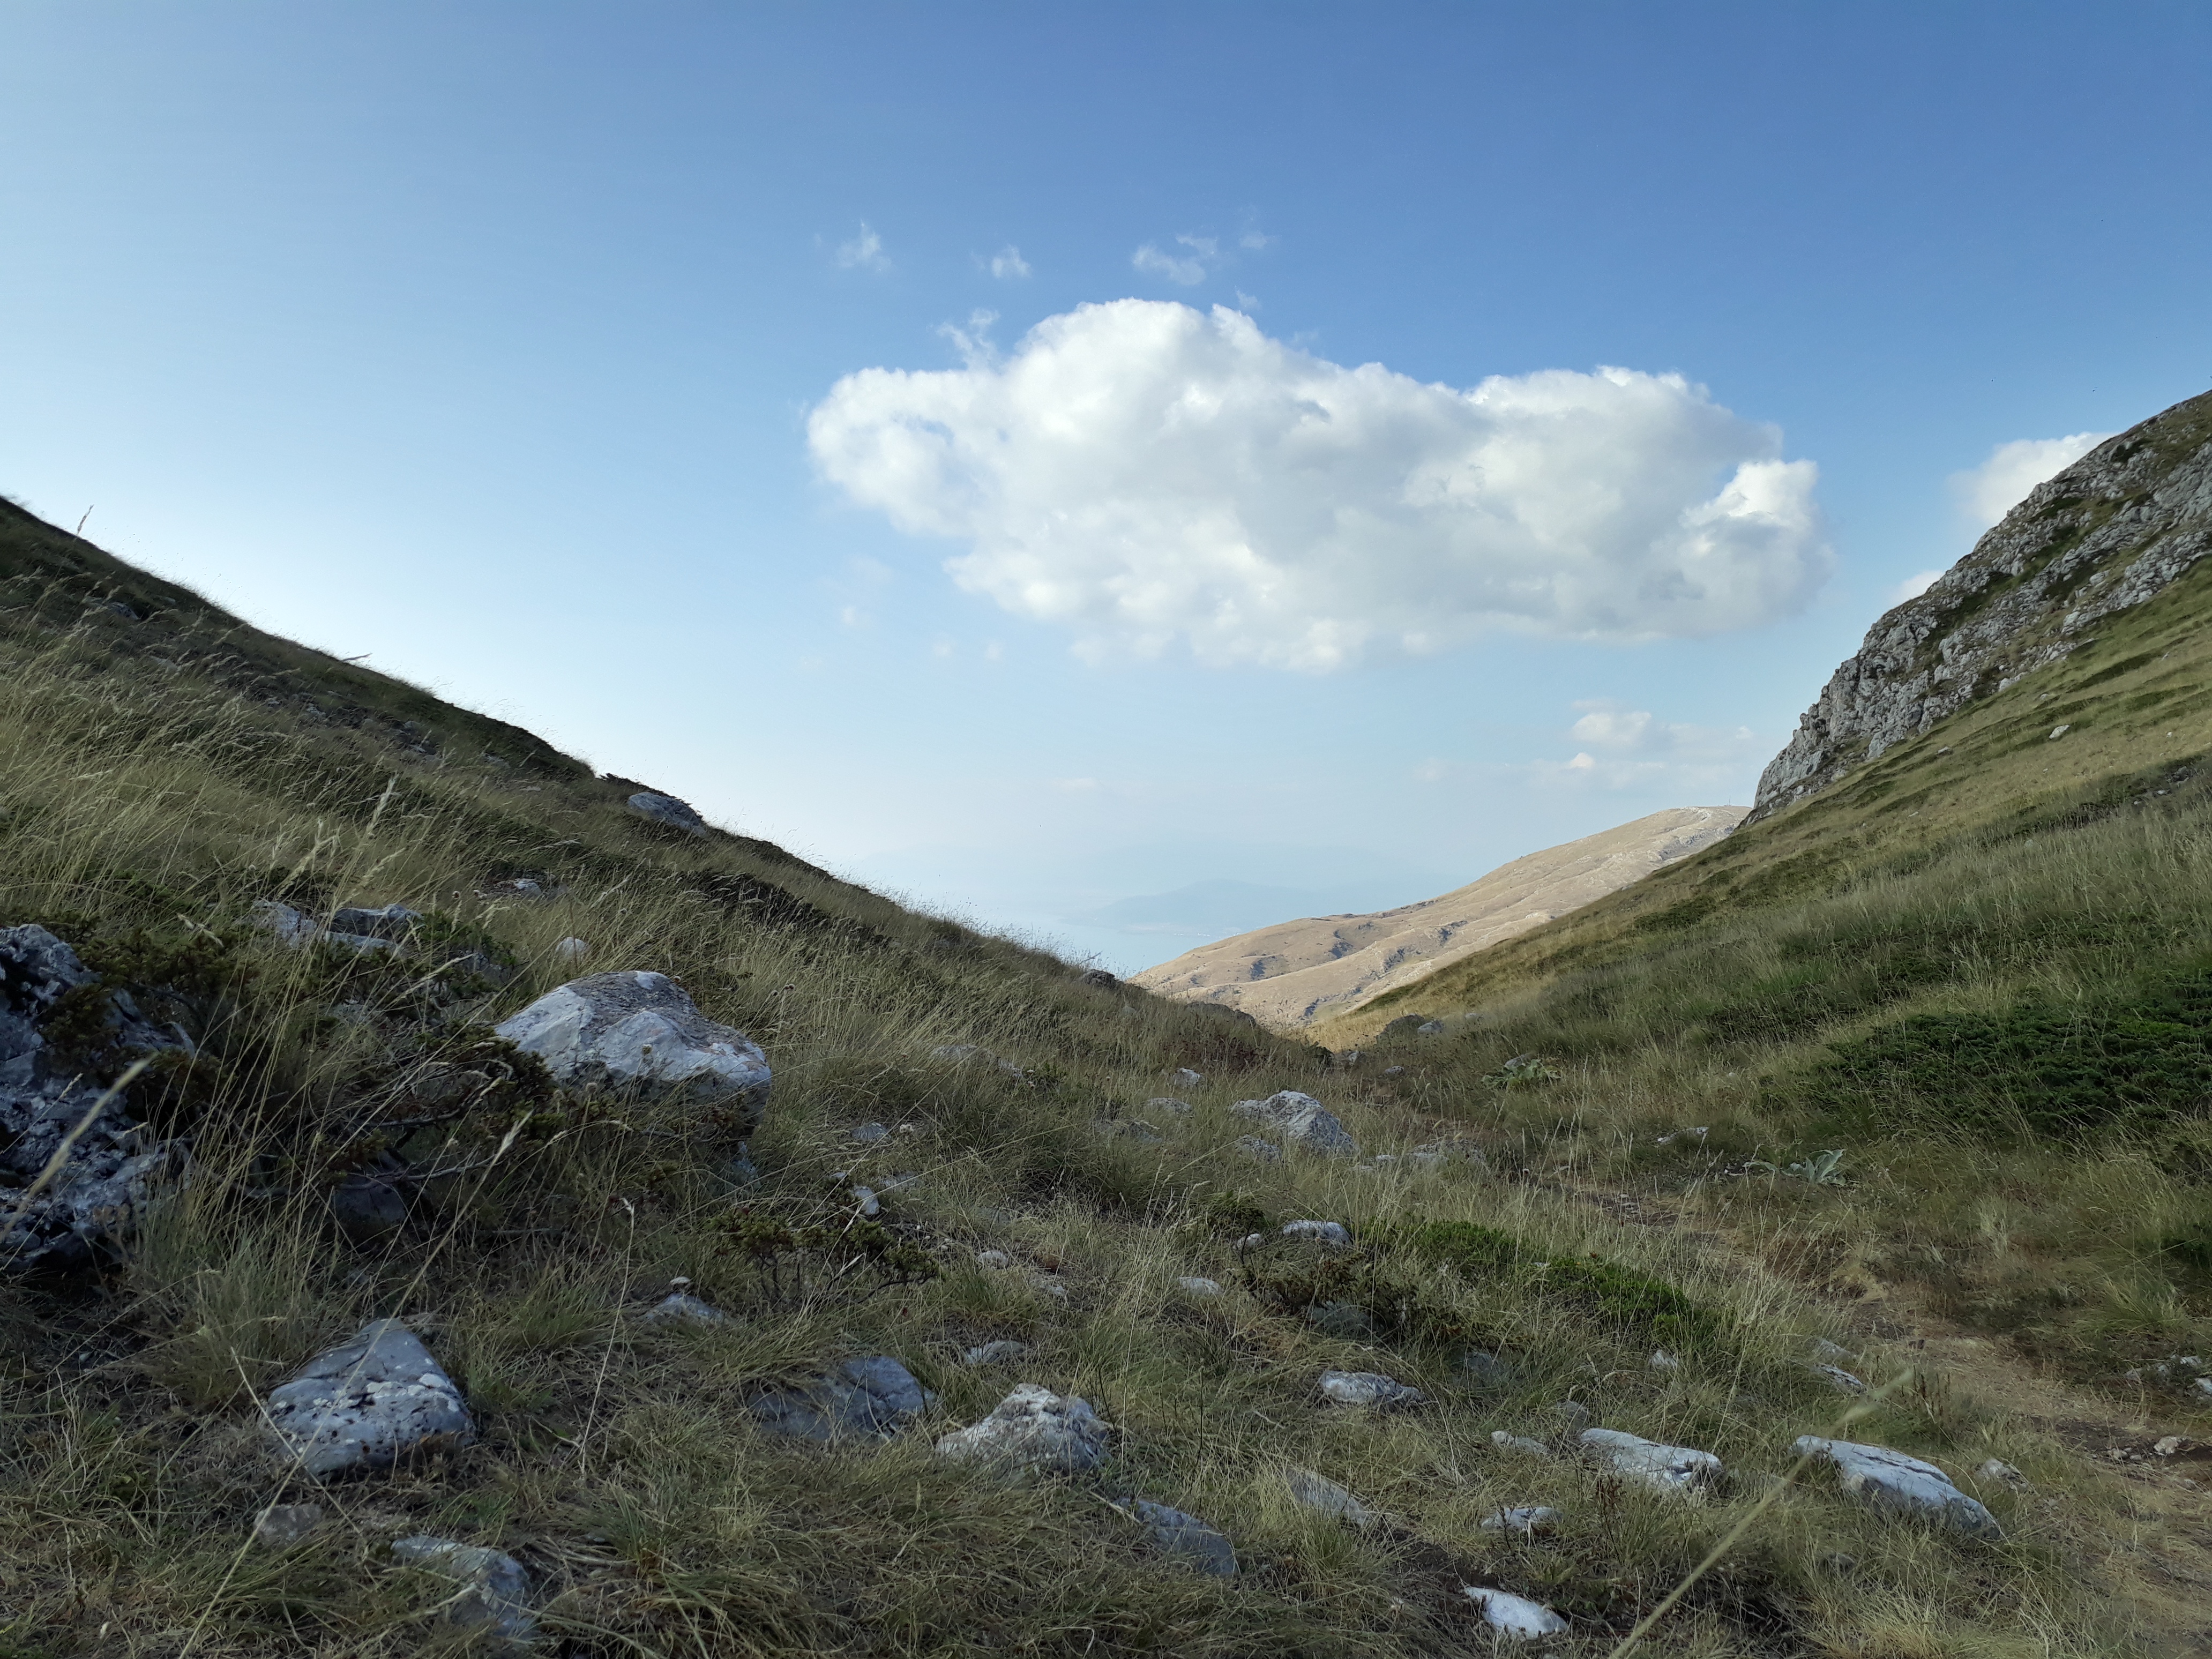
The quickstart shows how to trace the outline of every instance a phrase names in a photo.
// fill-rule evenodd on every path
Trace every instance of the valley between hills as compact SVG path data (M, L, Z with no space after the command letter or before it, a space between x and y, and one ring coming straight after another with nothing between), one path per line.
M1181 1000L892 902L691 813L665 783L600 775L522 730L264 633L14 506L0 503L0 1654L22 1656L1470 1654L1937 1656L2184 1655L2212 1648L2212 397L2114 437L2033 493L1930 591L1882 617L1774 763L1741 823L1673 822L1558 851L1556 903L1513 884L1280 937L1281 975L1188 966ZM1267 1012L1212 993L1341 969Z

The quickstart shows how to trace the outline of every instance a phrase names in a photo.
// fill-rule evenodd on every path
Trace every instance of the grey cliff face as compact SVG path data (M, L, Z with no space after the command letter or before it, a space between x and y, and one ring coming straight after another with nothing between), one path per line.
M2141 604L2172 583L2212 549L2212 393L2181 404L2109 441L2033 491L1925 593L1891 610L1873 626L1859 652L1839 666L1786 747L1765 769L1748 824L1831 786L1852 769L2087 643L2101 620Z

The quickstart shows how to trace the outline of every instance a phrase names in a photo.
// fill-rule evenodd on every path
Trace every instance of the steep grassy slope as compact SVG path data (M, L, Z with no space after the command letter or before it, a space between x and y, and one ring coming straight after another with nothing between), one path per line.
M1741 819L1745 808L1723 807L1669 809L1606 831L1517 859L1448 894L1384 912L1285 921L1194 949L1133 977L1134 983L1177 1000L1213 1003L1249 1014L1273 1030L1291 1030L1323 1018L1339 1018L1385 992L1425 978L1451 963L1589 902L1723 837Z
M753 841L684 836L625 811L628 791L515 731L264 635L17 513L0 515L0 925L40 921L198 1044L198 1058L132 1085L136 1109L191 1146L191 1171L92 1272L0 1285L0 1652L22 1656L401 1655L435 1647L445 1586L392 1560L391 1540L422 1531L512 1551L536 1581L547 1650L579 1654L1446 1654L1490 1646L1463 1582L1540 1596L1572 1621L1559 1651L1604 1654L1686 1580L1654 1649L1703 1655L2120 1654L2146 1650L2118 1541L2142 1533L2117 1491L2055 1440L1845 1322L1781 1249L1771 1262L1597 1197L1592 1172L1619 1165L1622 1188L1713 1188L1709 1154L1640 1131L1688 1088L1638 1054L1616 1087L1595 1023L1570 1078L1492 1088L1468 1069L1493 1038L1413 1049L1394 1074L1075 974L1054 959L899 908ZM562 1095L487 1042L483 1026L573 973L553 946L574 935L596 968L659 968L765 1044L777 1075L750 1186L731 1166L735 1128L713 1114ZM404 1317L459 1379L482 1431L476 1444L382 1476L313 1488L270 1449L259 1402L305 1356L384 1315ZM1996 1510L2008 1537L1992 1543L1881 1516L1796 1474L1790 1442L1850 1407L1852 1433L1936 1457ZM764 1435L746 1410L761 1389L870 1352L896 1354L941 1396L917 1432L828 1450ZM1084 1480L1009 1480L933 1455L932 1437L979 1416L1020 1380L1085 1395L1115 1428L1110 1468ZM1562 1398L1611 1425L1719 1452L1734 1480L1704 1504L1643 1491L1579 1460L1501 1450L1493 1431L1563 1441ZM469 964L285 949L250 920L270 896L309 907L406 901ZM1319 1093L1364 1144L1364 1158L1250 1157L1231 1102L1289 1085ZM1233 1539L1243 1570L1213 1580L1165 1559L1126 1509L1138 1494L1205 1516ZM404 1226L352 1243L331 1224L333 1188L374 1164L416 1194ZM2191 817L2164 806L2100 826L2140 840L2142 893L2196 867ZM1325 1405L1315 1386L1324 1366L1386 1371L1426 1391L1420 1409L1385 1414ZM1807 1255L1859 1240L1842 1193L1782 1185L1769 1201L1804 1222ZM1757 1091L1688 1058L1682 1076L1717 1091L1713 1144L1759 1138ZM1849 1401L1806 1364L1814 1335L1862 1345L1880 1399ZM710 1329L659 1331L641 1317L677 1278L735 1318ZM1379 1513L1362 1528L1299 1504L1287 1475L1302 1468L1340 1481ZM1343 1219L1358 1243L1342 1255L1239 1239L1302 1216ZM308 1499L332 1518L291 1551L248 1543L269 1504ZM1481 1527L1502 1504L1555 1504L1559 1531L1532 1539ZM967 1348L1000 1338L1030 1345L1018 1366L963 1364ZM988 1043L1024 1073L933 1057L951 1042ZM1992 1454L2028 1471L2032 1495L1968 1473ZM884 1193L881 1232L858 1226L856 1182Z

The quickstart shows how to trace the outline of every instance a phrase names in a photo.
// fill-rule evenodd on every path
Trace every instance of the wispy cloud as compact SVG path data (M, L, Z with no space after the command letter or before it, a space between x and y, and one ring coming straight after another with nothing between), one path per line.
M1032 267L1023 257L1018 246L1009 243L988 261L988 270L994 279L1007 280L1028 278L1032 273Z
M833 258L840 269L864 269L878 272L888 271L891 262L884 252L881 236L863 220L855 237L838 246Z
M1203 282L1211 269L1220 263L1218 239L1181 234L1175 239L1176 245L1189 251L1184 253L1163 252L1158 246L1149 242L1140 246L1132 257L1132 264L1139 272L1158 276L1184 286L1194 286Z
M1765 747L1749 727L1718 728L1662 720L1654 714L1613 699L1591 699L1571 705L1578 715L1564 734L1580 747L1569 760L1538 762L1531 769L1540 781L1586 784L1609 789L1664 787L1686 793L1732 788L1747 780L1747 769L1765 757Z

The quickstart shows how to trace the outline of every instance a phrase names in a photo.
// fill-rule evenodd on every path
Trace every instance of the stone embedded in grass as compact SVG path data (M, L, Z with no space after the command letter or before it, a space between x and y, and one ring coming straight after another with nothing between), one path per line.
M1838 1365L1823 1364L1812 1365L1811 1370L1840 1392L1855 1395L1868 1393L1868 1385L1857 1375Z
M1528 1437L1514 1435L1504 1431L1492 1431L1491 1437L1493 1445L1499 1449L1529 1456L1549 1459L1553 1455L1551 1449L1543 1443Z
M1548 1506L1519 1506L1502 1509L1482 1519L1479 1524L1481 1530L1512 1533L1531 1536L1555 1532L1560 1518L1560 1511Z
M1381 1373L1330 1370L1322 1373L1318 1385L1323 1396L1334 1403L1348 1406L1383 1407L1408 1407L1422 1403L1425 1398L1421 1391Z
M1170 1073L1167 1080L1175 1086L1186 1089L1196 1087L1204 1081L1203 1075L1188 1067L1180 1067Z
M1335 1248L1348 1248L1352 1242L1348 1229L1340 1222L1313 1219L1300 1219L1284 1223L1279 1234L1285 1238L1316 1243Z
M1291 1498L1301 1505L1361 1528L1371 1526L1377 1519L1376 1513L1340 1485L1310 1470L1294 1468L1287 1472L1285 1483Z
M1188 1513L1161 1504L1139 1498L1132 1500L1129 1511L1147 1528L1158 1547L1204 1574L1226 1577L1235 1576L1238 1565L1231 1541L1215 1527Z
M729 1322L730 1316L687 1291L678 1291L666 1297L642 1315L643 1322L657 1327L693 1326L714 1326Z
M1006 1252L994 1248L976 1251L974 1259L976 1266L989 1271L1005 1270L1012 1265L1012 1258Z
M2030 1484L2021 1470L2003 1461L1991 1458L1978 1465L1975 1471L1976 1478L2004 1485L2016 1490L2026 1490ZM2179 1451L2184 1443L2177 1437L2167 1437L2156 1443L2153 1449L2158 1455L2171 1456Z
M1887 1448L1806 1435L1792 1443L1795 1455L1825 1458L1838 1468L1841 1488L1875 1508L1929 1516L1975 1535L1997 1540L2002 1536L2002 1528L1984 1504L1960 1492L1938 1467Z
M1552 1407L1553 1413L1578 1430L1590 1425L1595 1420L1594 1414L1589 1407L1578 1401L1571 1399L1563 1399L1554 1402Z
M1504 1590L1463 1584L1461 1590L1480 1607L1486 1622L1502 1634L1521 1639L1534 1639L1568 1631L1568 1622L1544 1604Z
M1178 1289L1188 1296L1202 1298L1219 1297L1224 1292L1222 1285L1212 1279L1198 1276L1179 1276L1176 1282Z
M1417 1035L1426 1036L1442 1035L1446 1029L1442 1019L1431 1019L1418 1025L1415 1029Z
M858 1126L850 1131L851 1139L864 1145L872 1145L889 1139L891 1131L880 1122L871 1121Z
M422 915L396 902L380 908L345 907L334 911L327 925L330 933L356 939L375 939L396 944L404 942L425 919Z
M643 1091L706 1104L734 1104L744 1110L743 1133L757 1127L769 1093L771 1070L760 1048L742 1031L703 1018L689 995L668 976L647 970L589 975L556 988L494 1028L497 1035L544 1061L556 1082L570 1087Z
M264 1549L287 1549L301 1542L322 1524L325 1511L315 1504L272 1504L257 1517L252 1534L252 1543Z
M1680 1371L1682 1363L1678 1356L1666 1350L1654 1350L1647 1362L1647 1368L1655 1370L1668 1372Z
M448 1627L502 1644L529 1643L536 1634L537 1622L529 1605L532 1586L528 1573L514 1557L499 1551L421 1534L395 1540L391 1550L396 1559L457 1583L462 1588L441 1607L440 1621Z
M349 1176L330 1193L329 1206L333 1221L349 1244L364 1245L382 1242L398 1232L407 1222L410 1207L406 1195L391 1182L377 1176L358 1173Z
M590 954L591 947L586 940L575 936L568 936L556 942L551 949L551 954L556 961L566 962L580 961Z
M962 1363L964 1366L976 1367L1014 1362L1027 1358L1032 1351L1028 1345L1011 1339L1000 1339L967 1349L963 1355Z
M1330 1155L1358 1156L1358 1145L1341 1122L1314 1097L1295 1091L1283 1091L1264 1100L1255 1099L1236 1102L1231 1109L1238 1115L1264 1121L1279 1130L1291 1145L1303 1150Z
M474 1437L474 1424L455 1384L417 1338L395 1318L374 1322L348 1342L314 1357L291 1380L269 1392L265 1409L269 1425L306 1474L320 1481L339 1474L386 1468L423 1451L466 1444Z
M750 1401L748 1409L766 1432L826 1443L846 1437L889 1437L936 1400L901 1363L886 1356L876 1355L848 1359L831 1375L806 1383L769 1389Z
M1264 1163L1279 1162L1282 1156L1279 1149L1271 1143L1259 1137L1248 1135L1239 1138L1235 1144L1236 1150L1241 1154Z
M630 810L645 817L698 836L705 836L708 830L703 819L689 804L677 798L659 792L643 791L629 795L627 804Z
M1605 1460L1616 1473L1656 1490L1687 1495L1718 1481L1724 1472L1721 1460L1711 1452L1652 1442L1623 1431L1589 1427L1577 1435L1580 1443Z
M1109 1428L1080 1396L1061 1396L1037 1384L1024 1383L1013 1389L984 1419L941 1437L936 1443L937 1452L958 1461L978 1461L1072 1474L1093 1469L1106 1460Z
M948 1044L937 1046L931 1052L931 1058L940 1062L958 1065L971 1063L991 1066L1015 1081L1024 1080L1026 1074L1022 1067L978 1044Z
M1358 1304L1343 1300L1332 1300L1309 1306L1304 1316L1307 1323L1323 1334L1342 1340L1358 1340L1374 1334L1373 1319L1368 1310Z
M1514 1379L1514 1368L1501 1355L1470 1348L1459 1358L1459 1369L1478 1386L1494 1388L1508 1386Z
M1188 1115L1194 1109L1189 1103L1174 1097L1161 1097L1150 1098L1145 1103L1148 1110L1179 1115Z

